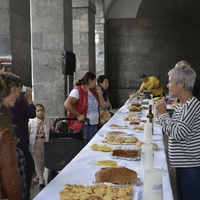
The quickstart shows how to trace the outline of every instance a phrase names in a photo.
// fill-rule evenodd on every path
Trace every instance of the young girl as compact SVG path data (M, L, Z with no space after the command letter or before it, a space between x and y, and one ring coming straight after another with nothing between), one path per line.
M36 109L36 118L32 119L29 120L29 137L30 135L29 142L29 149L32 154L34 160L36 173L37 173L37 177L33 179L34 181L39 183L39 187L41 187L45 186L45 182L43 176L44 169L43 154L43 143L49 140L49 134L50 128L53 128L52 125L51 121L47 118L45 116L45 109L43 105L41 104L37 104L35 105Z

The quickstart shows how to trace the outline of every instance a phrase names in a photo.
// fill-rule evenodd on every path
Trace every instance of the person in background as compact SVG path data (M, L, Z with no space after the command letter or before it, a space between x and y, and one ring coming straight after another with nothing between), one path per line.
M29 118L35 118L36 116L35 108L34 103L32 99L32 89L29 87L26 88L25 97L28 101L28 105L19 97L17 97L13 107L9 108L12 113L14 116L12 120L13 124L14 124L18 127L19 131L19 136L20 140L18 144L17 145L18 148L22 150L25 156L25 162L26 160L25 169L26 179L27 195L27 199L29 200L30 196L30 192L32 176L34 168L34 162L32 157L29 151L28 146L29 142L28 125ZM18 85L17 90L18 92L18 96L21 95L22 82L20 78L18 78Z
M68 132L68 124L65 122L61 121L57 123L57 130L60 132Z
M195 82L193 88L192 94L200 101L200 82L196 77ZM184 64L185 65L192 67L191 66L188 62L187 62L183 60L184 61L180 61L174 66L177 67Z
M97 82L98 84L101 88L101 92L104 98L104 106L103 108L99 108L102 109L106 108L110 111L112 108L112 106L109 100L108 95L109 80L108 76L104 75L99 75L98 79L97 77ZM113 116L113 113L112 114Z
M175 110L171 119L169 115L166 111L166 103L163 99L159 101L155 104L155 108L157 111L159 117L159 121L162 127L163 132L169 136L169 140L168 144L169 154L170 166L176 168L176 178L177 192L178 200L199 200L200 194L200 129L200 102L197 98L193 96L192 92L196 76L196 74L192 68L187 65L183 64L170 70L168 73L169 77L169 81L167 86L171 92L171 96L179 99L180 101Z
M8 65L4 68L4 72L11 73L12 73L12 67L9 65Z
M153 95L153 97L165 96L164 91L160 82L156 77L148 77L144 74L140 76L140 80L143 82L139 90L133 95L131 99L138 96L141 92L142 93L144 89L148 89Z
M22 196L22 198L20 199L25 200L27 199L26 179L25 176L25 155L24 157L23 151L18 148L16 148L17 159L18 163L18 169L21 179ZM17 144L18 143L20 139L19 138L19 132L18 128L14 125L13 124L15 131L16 136L18 140Z
M36 116L34 119L30 119L28 124L29 126L29 134L30 138L29 149L33 157L35 165L35 168L37 175L33 180L33 181L37 182L39 187L44 187L45 185L44 176L43 178L44 168L43 151L44 147L43 143L47 141L49 141L49 133L50 129L54 129L53 128L51 121L46 117L45 116L45 109L43 105L41 104L37 104L35 105L36 109Z
M13 74L9 73L1 73L0 76L0 82L3 86L2 92L2 96L3 100L2 101L3 103L0 109L0 114L1 112L0 119L0 125L1 125L9 129L13 138L15 146L17 144L17 140L14 128L12 122L13 115L11 111L7 108L15 106L14 105L16 99L19 94L17 89L19 84L18 83L18 79L19 77Z
M77 80L75 84L76 84L76 86L70 93L64 104L65 108L69 111L68 116L69 117L77 117L78 120L68 120L67 122L70 129L77 132L81 129L83 129L84 139L85 137L85 142L86 142L92 139L93 137L97 132L99 128L99 123L100 117L99 115L100 107L104 107L104 99L102 95L100 86L96 86L96 75L90 72L86 72L81 79ZM89 134L89 138L87 138L87 126L85 117L90 119Z
M21 181L18 170L17 165L17 160L15 146L11 133L9 129L1 125L0 126L0 199L4 199L7 198L10 200L21 200L22 197L21 193L21 189L20 185ZM3 102L3 98L2 94L5 86L5 84L1 82L2 80L0 76L0 109L1 107ZM0 117L4 114L0 113Z

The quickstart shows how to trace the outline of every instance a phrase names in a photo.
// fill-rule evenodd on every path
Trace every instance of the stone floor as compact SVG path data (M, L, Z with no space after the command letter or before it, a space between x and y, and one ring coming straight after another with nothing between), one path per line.
M177 200L176 191L176 176L175 169L170 167L169 168L168 167L169 171L169 172L171 184L174 198L174 200ZM38 184L32 181L31 190L31 199L32 199L44 188L38 188ZM164 137L165 151L167 156L168 154L168 146L167 148L168 142L168 135L167 137L164 133ZM44 175L45 179L47 179L47 170L45 170ZM112 112L115 113L117 109L113 109ZM34 178L36 176L35 171L33 177ZM168 159L168 155L167 157L167 161L169 164Z

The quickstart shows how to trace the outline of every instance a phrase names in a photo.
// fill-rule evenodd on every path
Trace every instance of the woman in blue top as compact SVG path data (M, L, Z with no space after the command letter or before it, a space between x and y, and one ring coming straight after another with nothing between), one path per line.
M109 86L109 80L108 76L104 75L99 75L98 79L97 77L97 82L100 87L101 87L101 91L105 101L104 104L106 105L102 108L99 108L102 110L106 108L110 111L112 108L112 106L109 100L108 96L108 92L107 90ZM110 114L113 115L113 113Z

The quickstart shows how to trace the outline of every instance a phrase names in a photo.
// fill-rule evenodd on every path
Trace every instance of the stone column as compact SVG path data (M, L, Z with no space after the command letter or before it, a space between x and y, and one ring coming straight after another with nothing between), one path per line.
M95 26L95 35L96 53L96 73L97 77L101 74L105 74L105 24L104 7L104 1L102 0L96 0L95 6L96 6Z
M0 32L0 55L12 55L12 63L13 73L14 73L20 76L22 80L24 85L31 86L31 52L30 19L30 2L23 0L5 0L0 2L0 27L1 25Z
M95 14L96 10L94 5L91 0L73 0L72 2L73 24L73 46L74 52L76 55L76 67L75 80L76 80L82 77L85 72L90 71L94 73L96 73L95 60Z
M64 106L65 96L67 92L67 84L72 83L72 77L68 77L68 82L66 76L62 75L62 50L68 50L73 51L72 46L72 0L58 0L54 1L44 0L31 0L31 14L32 12L31 21L32 45L32 68L34 92L34 99L35 103L42 103L46 108L46 115L51 118L53 118L56 116L65 116L65 111Z

